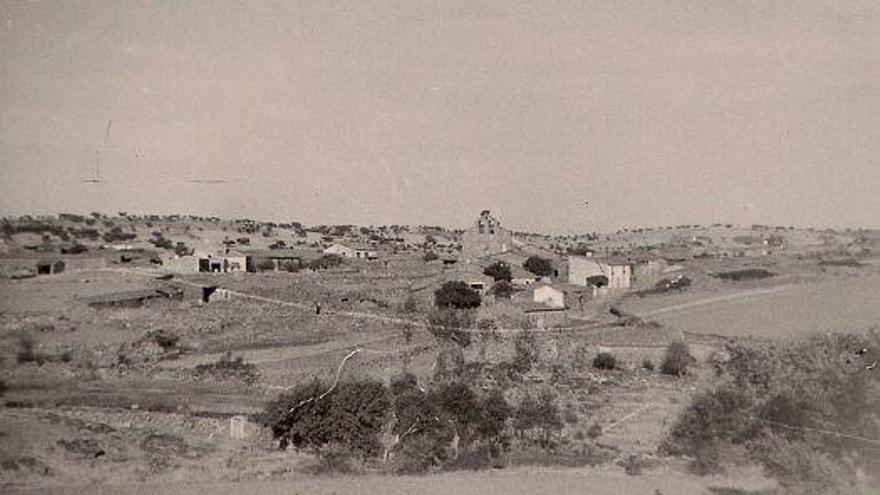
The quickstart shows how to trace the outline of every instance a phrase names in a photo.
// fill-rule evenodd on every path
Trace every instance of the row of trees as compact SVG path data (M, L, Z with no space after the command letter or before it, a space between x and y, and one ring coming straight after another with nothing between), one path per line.
M464 456L477 455L488 462L509 447L508 420L516 414L521 429L540 428L542 412L534 401L524 402L525 409L514 411L499 390L476 391L460 381L437 383L427 389L418 385L415 375L404 373L394 378L388 388L380 381L365 379L346 381L333 385L317 380L299 385L269 405L261 421L270 428L282 449L290 447L311 451L320 458L345 452L348 456L364 461L380 457L391 462L393 470L400 472L421 472L436 466L449 465Z

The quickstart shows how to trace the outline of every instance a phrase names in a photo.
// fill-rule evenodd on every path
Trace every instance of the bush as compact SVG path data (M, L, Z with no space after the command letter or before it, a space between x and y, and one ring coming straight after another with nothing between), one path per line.
M206 378L208 377L220 380L238 380L248 384L255 384L259 379L259 373L255 365L251 363L246 363L241 356L232 359L231 352L227 352L214 363L197 365L194 372L196 378Z
M524 262L523 267L524 268L537 276L548 276L553 275L554 269L551 261L547 259L536 256L531 256Z
M439 259L439 255L433 251L428 251L430 252L426 252L422 259L426 262L430 262Z
M494 284L492 288L492 292L496 297L503 298L510 298L513 292L513 287L511 283L505 280L500 280Z
M684 342L678 341L673 341L667 348L661 367L661 372L668 375L681 376L686 375L690 364L694 363L694 359L690 354L688 346Z
M722 368L723 386L696 395L661 446L663 452L689 455L695 458L694 468L701 473L717 472L729 460L730 453L739 451L750 461L758 463L786 490L798 493L846 493L852 491L856 467L871 470L872 448L869 444L820 431L844 432L848 435L871 439L880 437L880 425L876 420L880 404L880 394L876 393L878 375L864 371L880 351L880 338L876 335L837 335L812 338L802 342L741 344L728 347L731 358Z
M255 266L256 270L261 272L268 271L273 271L277 268L274 260L266 258L259 261Z
M112 229L104 233L102 237L104 241L109 243L119 241L127 241L136 238L136 234L132 233L128 233L124 232L120 226L114 226Z
M505 263L501 261L497 261L484 269L483 274L493 278L493 280L497 282L502 280L509 281L512 279L512 274L509 266Z
M307 449L317 454L331 446L341 446L347 454L367 458L377 456L381 450L379 436L388 416L391 406L391 400L388 391L382 383L374 380L361 380L340 382L334 387L319 380L298 385L267 406L262 422L269 427L282 448L290 446L300 449Z
M415 313L418 309L418 303L416 299L413 295L408 295L404 302L403 308L406 313Z
M642 366L645 370L653 372L655 370L655 366L652 360L646 357L643 361Z
M460 281L450 281L445 283L434 293L435 299L435 305L439 308L471 309L479 307L481 303L480 295L465 283Z
M614 370L616 367L616 358L613 354L606 352L599 352L595 357L593 361L593 367L597 369L604 370Z
M16 361L20 364L35 362L40 366L50 359L48 356L36 350L36 342L33 337L25 333L19 335L18 340L19 350L16 355Z
M428 329L439 341L450 341L455 343L461 347L466 347L470 345L471 341L471 335L467 330L473 325L473 317L471 313L463 310L447 309L431 311L428 315Z
M175 347L179 340L179 336L173 333L164 331L165 330L160 330L153 334L152 338L163 350L167 351Z
M537 434L536 439L540 446L546 448L552 446L552 435L561 431L563 423L555 395L550 389L543 389L537 397L527 394L517 409L514 418L514 428L523 439L535 439L532 435Z
M530 331L526 330L517 334L514 341L514 350L515 352L512 364L512 368L520 374L524 374L531 370L532 366L537 362L539 355L535 334Z

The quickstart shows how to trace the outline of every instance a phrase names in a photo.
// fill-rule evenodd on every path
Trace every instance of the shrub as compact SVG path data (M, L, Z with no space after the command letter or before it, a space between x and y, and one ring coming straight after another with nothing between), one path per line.
M25 333L19 335L18 340L19 350L16 355L16 361L20 364L34 362L41 365L48 360L48 356L36 350L36 342L33 337Z
M78 254L89 251L87 247L79 243L75 243L68 247L61 247L61 254Z
M268 259L263 259L258 262L255 266L256 270L261 272L266 271L275 271L276 267L275 261L267 258Z
M435 305L439 308L470 309L479 307L481 303L480 295L465 283L461 281L450 281L445 283L434 293L435 299Z
M655 366L653 362L650 358L645 358L643 361L642 366L645 370L653 372L655 370Z
M289 446L301 449L308 449L318 454L333 444L343 447L345 453L363 458L374 457L382 450L379 437L391 407L391 400L388 391L382 383L374 380L362 380L339 382L334 388L318 379L308 383L298 385L268 405L262 421L272 429L273 435L279 441L282 448Z
M537 397L527 394L517 409L513 421L514 428L522 438L529 438L532 433L538 433L537 442L544 448L551 446L551 438L553 434L561 431L563 424L556 398L551 389L543 389Z
M602 434L602 428L598 423L594 423L587 431L587 436L592 440L599 438Z
M551 276L554 272L552 263L550 260L536 256L531 256L524 262L523 267L524 268L537 276Z
M450 309L441 309L432 311L428 315L428 329L439 341L450 341L455 343L461 347L466 347L470 345L471 341L471 335L467 330L473 325L473 316L469 311Z
M492 292L496 297L503 298L510 298L513 292L513 287L511 283L505 280L499 280L494 284L492 288Z
M416 299L413 295L408 295L404 302L403 308L406 313L415 313L418 309L418 303Z
M251 363L246 363L241 356L232 359L231 352L227 352L219 358L217 362L213 363L197 365L194 371L196 378L204 378L209 377L220 380L239 380L248 384L255 384L259 379L259 373L255 365Z
M495 282L503 280L508 281L512 280L512 274L509 266L505 263L501 261L497 261L484 269L483 274L493 278Z
M280 269L290 273L294 273L300 271L301 267L299 263L291 260L289 260L282 263Z
M136 234L132 233L128 233L124 232L120 226L115 226L110 230L105 232L102 237L104 241L109 243L119 241L124 241L131 240L136 238Z
M512 364L512 368L520 374L524 374L531 370L532 366L537 362L539 355L535 334L530 331L526 330L517 334L514 341L514 350L515 352Z
M593 361L593 367L597 369L604 370L614 370L616 367L616 358L613 354L606 352L599 352L595 357Z
M781 344L739 344L728 347L731 358L722 368L725 384L716 389L697 394L662 444L662 451L695 456L695 469L704 473L718 471L734 445L751 461L759 463L786 490L798 493L845 493L852 492L856 466L869 470L872 448L869 444L818 431L822 430L840 432L864 438L879 438L880 426L876 420L876 411L880 410L880 395L876 394L877 375L864 370L880 350L878 335L837 335Z
M688 346L684 342L678 341L674 341L668 345L661 367L661 372L668 375L681 376L687 374L689 365L693 363L694 359L690 354Z
M173 333L163 330L159 330L152 335L153 341L160 346L163 350L167 351L175 347L179 340L179 336Z
M430 262L439 259L439 255L433 251L428 251L430 252L426 252L422 259L426 262Z

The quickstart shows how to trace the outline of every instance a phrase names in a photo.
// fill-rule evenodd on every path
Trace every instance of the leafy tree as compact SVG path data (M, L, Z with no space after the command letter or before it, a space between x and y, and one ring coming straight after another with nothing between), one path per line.
M538 360L538 351L536 337L533 332L526 330L516 335L514 343L514 348L515 354L513 360L513 369L521 374L527 373Z
M606 352L599 352L595 357L593 361L593 367L597 369L604 370L612 370L616 368L616 359L614 355L610 353Z
M688 347L684 342L678 341L674 341L669 344L663 361L661 365L661 372L665 374L680 376L687 374L689 365L693 363L694 359L691 355Z
M503 280L499 280L494 284L492 288L492 292L496 297L503 298L510 298L513 292L513 285L509 281Z
M523 399L514 416L514 429L519 432L520 436L525 436L532 432L537 432L539 444L543 447L550 447L550 440L553 433L557 433L563 428L563 423L555 395L550 389L543 389L537 397L530 394Z
M480 295L465 283L461 281L450 281L445 283L434 293L435 297L435 303L438 308L470 309L479 307L481 303Z
M523 267L530 272L538 276L550 276L555 272L551 261L547 259L537 256L531 256L524 262Z
M492 277L496 282L501 280L510 281L512 278L512 274L509 266L502 261L497 261L484 269L483 274Z
M277 400L269 405L261 421L272 428L273 436L280 441L282 448L289 446L316 451L331 445L342 445L350 453L364 458L376 456L382 450L378 437L387 419L391 406L391 399L385 386L380 382L372 380L361 380L341 382L334 388L319 380L296 386L291 392L284 394Z
M457 344L461 347L467 347L471 341L470 333L466 330L471 327L473 323L473 317L471 313L467 311L448 308L431 311L427 316L429 325L428 330L439 340L443 342L451 341Z

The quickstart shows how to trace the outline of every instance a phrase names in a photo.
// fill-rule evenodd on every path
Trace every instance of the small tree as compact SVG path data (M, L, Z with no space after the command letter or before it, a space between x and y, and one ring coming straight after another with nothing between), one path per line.
M480 295L465 283L460 281L450 281L445 283L434 293L435 297L435 303L438 308L470 309L479 307L481 303Z
M273 436L278 439L282 448L289 446L308 449L319 454L322 449L335 445L344 447L348 453L364 458L377 456L381 449L379 436L391 407L391 400L388 391L380 381L362 380L337 383L336 388L318 380L298 385L267 406L266 412L262 418L263 423L272 428Z
M522 374L527 373L537 361L539 356L535 334L527 330L520 333L515 337L514 346L515 353L512 364L514 370Z
M690 354L688 346L684 342L678 341L674 341L669 344L661 367L661 372L665 374L678 376L687 375L688 367L695 360Z
M599 352L595 357L593 361L593 367L597 369L604 370L612 370L616 368L616 359L614 355L610 353L606 352Z
M505 263L501 261L497 261L484 269L483 274L492 277L496 282L501 280L510 281L512 278L512 274L509 266Z
M554 272L553 266L550 260L537 256L532 256L527 259L523 265L524 268L537 276L551 276Z
M510 298L513 292L513 288L512 284L508 281L504 280L499 280L494 284L492 288L492 292L496 297L503 298Z

